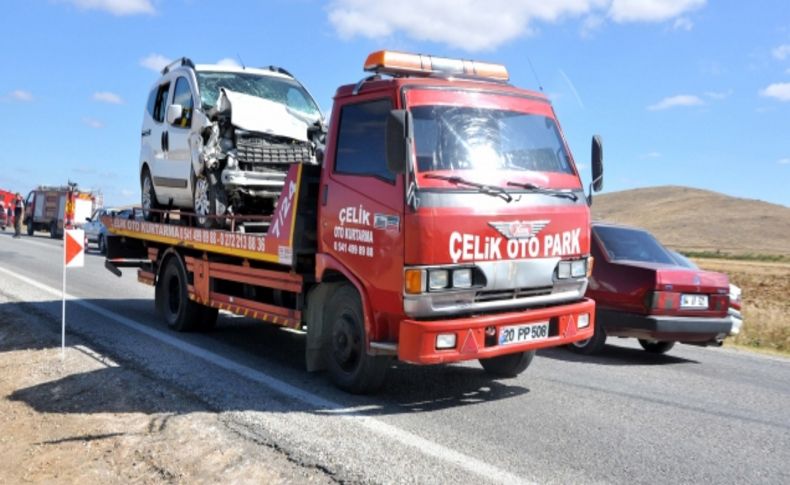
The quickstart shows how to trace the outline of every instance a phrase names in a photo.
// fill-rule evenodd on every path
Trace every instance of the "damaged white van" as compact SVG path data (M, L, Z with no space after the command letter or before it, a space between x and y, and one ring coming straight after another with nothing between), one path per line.
M186 58L182 58L163 68L161 77L151 89L144 115L141 134L140 173L142 207L145 220L159 220L162 209L176 208L194 212L196 224L205 227L222 226L228 214L270 214L282 189L289 165L295 163L317 163L316 155L321 147L325 131L322 114L316 102L300 82L282 68L248 68L219 65L196 65Z

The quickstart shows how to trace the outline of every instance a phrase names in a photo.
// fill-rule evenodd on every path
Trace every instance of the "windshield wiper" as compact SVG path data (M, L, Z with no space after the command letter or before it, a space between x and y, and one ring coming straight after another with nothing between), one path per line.
M437 174L429 174L425 174L425 178L441 179L458 185L464 185L476 188L482 193L496 197L500 197L508 203L512 201L513 199L512 195L505 189L500 187L492 186L470 181L458 176L449 176Z
M558 197L566 198L570 199L574 202L578 200L578 196L573 192L569 190L549 189L530 183L507 182L508 186L523 188L535 193L543 194Z

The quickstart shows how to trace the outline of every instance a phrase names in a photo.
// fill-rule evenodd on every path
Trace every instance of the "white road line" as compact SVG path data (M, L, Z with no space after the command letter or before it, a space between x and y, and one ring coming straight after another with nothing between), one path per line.
M67 299L80 306L113 321L224 369L266 386L280 393L303 402L313 407L323 408L329 411L343 409L342 405L301 389L262 372L183 341L173 336L148 327L128 318L89 302L78 299L67 293ZM492 481L509 484L522 483L531 483L522 478L482 461L376 419L353 412L339 416L384 437L416 449L424 454L452 464L466 471ZM61 298L62 291L1 267L0 272L56 297Z
M61 251L63 245L62 241L57 241L53 244L43 242L35 240L35 238L28 236L23 236L16 240L21 243L36 245L36 246L43 247L50 249L57 249Z

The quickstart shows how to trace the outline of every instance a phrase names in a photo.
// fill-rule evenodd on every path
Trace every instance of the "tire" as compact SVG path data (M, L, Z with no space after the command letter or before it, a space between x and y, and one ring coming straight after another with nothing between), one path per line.
M367 354L363 312L360 297L355 288L349 284L342 284L327 300L327 314L328 336L326 361L331 380L336 386L345 391L356 394L365 394L375 392L382 386L390 361L387 356L374 356Z
M224 218L210 217L205 216L221 216L225 215L227 208L227 197L223 187L219 184L212 184L210 180L204 175L200 175L195 178L193 193L193 207L196 218L196 225L205 228L218 228L226 226Z
M31 221L29 221L27 225L27 232L28 236L33 236L34 234L35 226L34 228L34 223Z
M576 353L584 355L593 355L600 352L604 348L606 341L606 333L602 325L597 322L595 322L594 333L592 337L588 339L572 343L567 346L568 349Z
M55 221L51 221L50 226L50 237L53 239L57 239L57 222Z
M104 255L105 255L107 250L105 236L101 233L98 238L97 245L98 250L99 254Z
M161 214L152 212L151 209L157 210L161 208L157 201L155 188L150 174L150 170L146 167L141 174L141 206L144 220L151 222L158 222L161 218Z
M639 342L645 351L656 354L663 354L667 352L674 347L675 343L674 341L659 341L661 342L639 339Z
M187 332L196 329L201 320L202 306L189 299L188 292L186 270L180 256L171 256L166 261L165 266L157 282L155 297L158 311L170 329L180 332Z
M532 351L522 352L494 357L485 359L480 359L479 361L484 370L489 374L500 377L515 377L528 368L534 357L536 351Z

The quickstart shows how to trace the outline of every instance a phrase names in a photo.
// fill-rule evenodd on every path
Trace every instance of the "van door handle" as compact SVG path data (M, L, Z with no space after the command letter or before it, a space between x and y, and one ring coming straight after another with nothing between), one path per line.
M142 131L141 136L142 137L150 136L151 132L151 129L147 129L147 130Z
M163 131L161 137L161 145L162 151L166 152L167 151L169 150L169 138L168 133L167 131Z

